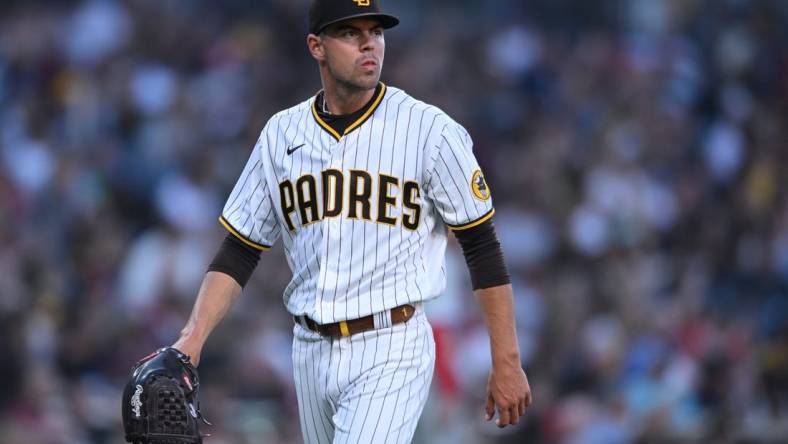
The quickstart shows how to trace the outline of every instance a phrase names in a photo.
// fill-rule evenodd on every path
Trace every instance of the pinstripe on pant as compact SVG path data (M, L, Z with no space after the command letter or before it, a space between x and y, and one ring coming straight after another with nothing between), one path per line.
M294 327L293 360L302 434L306 443L407 443L411 441L420 415L424 407L432 377L435 358L435 347L431 328L423 311L419 309L412 319L405 323L340 338L325 338L297 324Z

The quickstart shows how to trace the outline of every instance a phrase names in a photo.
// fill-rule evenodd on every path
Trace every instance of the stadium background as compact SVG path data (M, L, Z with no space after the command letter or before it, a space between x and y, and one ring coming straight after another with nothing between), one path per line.
M401 17L403 25L389 32L383 80L444 109L470 130L498 209L496 224L514 280L522 356L536 399L523 423L501 431L483 420L483 397L489 361L486 336L458 249L452 244L448 255L449 285L443 297L428 306L441 349L433 390L416 438L416 443L776 443L788 433L788 192L788 3L780 0L495 0L387 1L386 8ZM264 122L274 112L312 95L319 87L317 71L305 48L304 1L250 0L4 1L0 5L0 441L4 444L99 444L120 442L119 393L131 363L154 348L172 342L185 321L203 273L225 232L215 219ZM210 444L291 443L300 442L290 360L290 323L280 299L289 274L280 247L265 255L243 297L210 339L201 364L204 412L216 424Z

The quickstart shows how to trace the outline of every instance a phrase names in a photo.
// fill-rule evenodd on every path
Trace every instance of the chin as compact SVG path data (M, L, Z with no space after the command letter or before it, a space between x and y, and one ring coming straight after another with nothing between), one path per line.
M368 78L362 79L356 79L349 82L345 82L346 86L356 90L362 90L360 91L375 89L378 83L378 76L374 79Z
M364 91L374 89L377 87L380 77L379 71L374 73L357 75L352 77L341 79L337 79L338 83L343 84L347 88Z

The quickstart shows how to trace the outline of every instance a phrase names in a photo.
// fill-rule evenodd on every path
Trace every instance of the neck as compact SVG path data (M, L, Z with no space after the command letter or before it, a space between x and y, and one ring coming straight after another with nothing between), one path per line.
M330 113L336 115L346 115L357 111L363 107L372 97L376 89L374 88L367 90L347 87L336 83L330 84L324 82L324 99Z

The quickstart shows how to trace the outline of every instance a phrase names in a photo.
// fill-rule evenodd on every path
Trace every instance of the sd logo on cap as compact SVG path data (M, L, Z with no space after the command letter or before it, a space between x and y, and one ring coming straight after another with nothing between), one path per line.
M381 26L385 29L391 28L399 24L399 19L396 17L383 12L379 0L313 0L310 7L309 14L309 32L312 34L318 34L328 26L344 20L355 18L364 17L372 18L380 21Z

